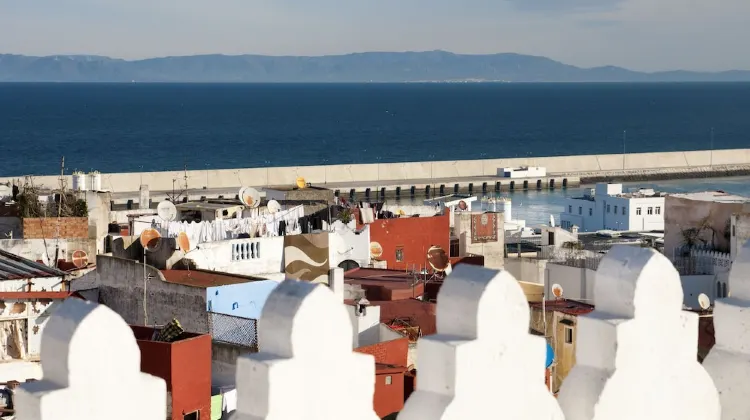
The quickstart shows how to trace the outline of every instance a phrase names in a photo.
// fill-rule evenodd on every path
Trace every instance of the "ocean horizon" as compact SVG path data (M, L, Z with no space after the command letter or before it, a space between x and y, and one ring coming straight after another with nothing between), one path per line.
M67 174L74 170L116 172L223 169L253 167L475 159L620 153L629 153L742 148L750 147L750 83L415 83L327 84L21 83L0 83L0 176L49 175L59 173L61 156L65 156Z

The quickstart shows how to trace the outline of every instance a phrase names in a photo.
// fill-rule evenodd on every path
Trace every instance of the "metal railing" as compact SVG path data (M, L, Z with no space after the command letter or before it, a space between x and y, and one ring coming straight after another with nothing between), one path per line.
M255 349L257 350L258 346L257 323L257 319L246 318L211 312L209 312L209 330L213 340Z

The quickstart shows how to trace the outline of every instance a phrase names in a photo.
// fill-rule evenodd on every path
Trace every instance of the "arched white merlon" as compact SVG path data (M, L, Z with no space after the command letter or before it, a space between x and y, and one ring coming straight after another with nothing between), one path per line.
M544 385L544 365L547 351L544 338L529 335L528 331L530 314L526 298L518 282L508 272L461 264L455 268L443 285L439 293L437 311L437 334L420 338L418 343L419 375L417 387L398 416L398 420L456 420L493 418L519 420L563 420L563 415L556 401Z
M107 307L75 298L69 298L59 306L48 322L42 337L41 352L43 380L22 384L15 396L16 420L129 420L135 416L147 420L164 420L166 416L166 386L163 380L141 372L140 365L141 354L132 331L120 316Z
M576 365L565 380L558 398L567 420L621 420L644 419L675 420L719 420L721 415L718 393L709 375L697 361L698 314L682 311L683 294L679 275L667 258L651 249L624 245L613 247L599 265L595 282L596 310L588 315L578 317L576 352Z
M718 299L714 302L714 320L715 344L703 364L713 379L720 394L723 420L746 419L750 418L750 361L750 242L746 242L740 250L731 268L729 279L730 297ZM727 286L725 285L723 294L727 294Z
M346 310L327 286L293 280L286 280L274 289L264 306L259 323L260 352L243 356L238 359L237 374L237 407L232 420L291 419L318 420L379 420L372 407L375 382L375 366L373 356L353 352L351 347L352 327Z

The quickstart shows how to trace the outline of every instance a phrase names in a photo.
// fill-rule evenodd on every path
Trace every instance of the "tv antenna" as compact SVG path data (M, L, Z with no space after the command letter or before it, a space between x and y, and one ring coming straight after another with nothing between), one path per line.
M148 325L147 302L147 280L151 277L147 275L146 266L146 253L156 251L161 243L161 235L158 230L151 228L147 228L140 234L139 241L143 248L143 279L144 283L143 290L144 325Z

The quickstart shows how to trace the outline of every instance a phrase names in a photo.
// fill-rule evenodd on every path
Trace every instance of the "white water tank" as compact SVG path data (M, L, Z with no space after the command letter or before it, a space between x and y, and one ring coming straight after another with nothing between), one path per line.
M97 171L93 171L88 174L89 182L89 190L92 191L101 191L101 184L102 186L101 179L101 174Z
M77 171L72 173L72 189L75 191L86 191L86 177L84 173Z
M512 209L512 203L510 199L505 199L503 203L504 222L509 224L512 220L511 207Z

